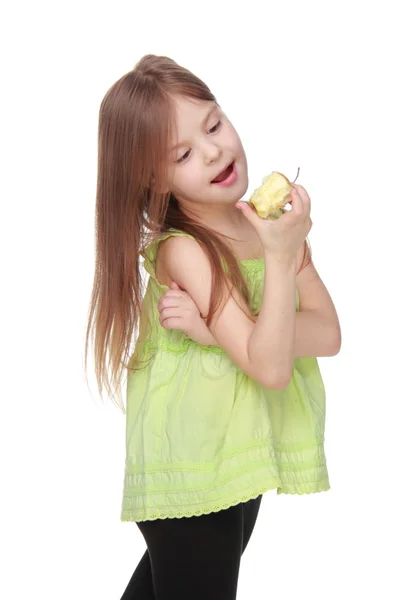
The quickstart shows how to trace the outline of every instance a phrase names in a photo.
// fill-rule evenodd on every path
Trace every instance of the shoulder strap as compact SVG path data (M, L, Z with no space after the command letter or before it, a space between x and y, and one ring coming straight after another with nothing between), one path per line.
M147 246L144 249L140 254L144 259L143 265L146 271L154 278L156 278L155 270L158 251L160 242L163 241L169 237L176 236L185 236L194 239L193 236L185 232L172 228L167 231L159 234L155 240L154 240Z

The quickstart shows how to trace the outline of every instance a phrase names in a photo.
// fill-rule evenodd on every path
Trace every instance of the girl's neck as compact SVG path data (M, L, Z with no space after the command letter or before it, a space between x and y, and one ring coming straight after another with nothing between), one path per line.
M225 234L229 231L241 232L248 223L247 219L243 216L242 212L233 205L216 207L215 205L205 205L201 207L201 210L197 210L193 205L186 205L181 203L180 209L191 218L203 225L217 232Z

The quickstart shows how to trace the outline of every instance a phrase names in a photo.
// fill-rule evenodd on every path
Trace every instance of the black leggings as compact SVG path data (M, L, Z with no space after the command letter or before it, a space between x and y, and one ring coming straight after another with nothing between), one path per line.
M120 600L235 600L236 596L240 562L241 557L250 539L258 515L262 494L258 498L211 514L192 517L155 520L136 523L146 541L147 548Z

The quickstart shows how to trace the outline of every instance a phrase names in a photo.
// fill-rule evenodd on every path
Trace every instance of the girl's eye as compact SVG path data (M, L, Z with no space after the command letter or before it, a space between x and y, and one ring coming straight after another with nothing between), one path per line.
M179 163L183 162L186 158L188 158L190 154L190 150L188 150L185 154L180 157L176 162Z
M212 127L209 131L211 133L215 133L219 129L221 125L221 121L218 121L217 124Z
M221 120L219 120L209 131L210 134L216 133L220 128L222 124ZM191 151L189 150L179 158L176 162L179 164L186 160L189 156Z

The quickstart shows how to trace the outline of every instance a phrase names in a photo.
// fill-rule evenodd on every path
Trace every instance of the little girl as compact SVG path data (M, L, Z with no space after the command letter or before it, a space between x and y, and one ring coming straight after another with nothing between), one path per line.
M96 217L96 270L86 342L86 354L90 328L94 329L95 366L100 393L105 385L110 397L119 387L124 367L128 369L126 415L126 456L121 521L135 521L148 547L121 598L125 600L235 600L241 556L253 531L263 492L277 488L277 493L304 494L330 489L324 449L325 392L316 357L337 355L341 344L340 327L334 305L311 260L306 238L312 226L309 195L301 185L293 185L289 210L276 220L262 220L247 203L239 202L248 189L247 161L239 136L207 86L200 79L168 58L148 55L111 87L102 101L99 118L99 151ZM150 278L144 291L140 257ZM134 352L129 357L131 341L139 323ZM112 381L106 376L109 363Z

